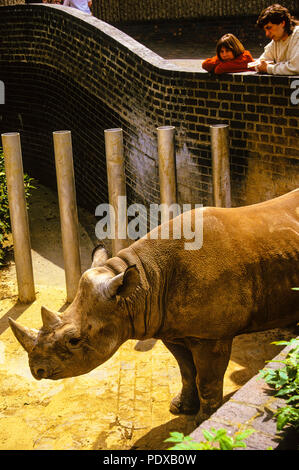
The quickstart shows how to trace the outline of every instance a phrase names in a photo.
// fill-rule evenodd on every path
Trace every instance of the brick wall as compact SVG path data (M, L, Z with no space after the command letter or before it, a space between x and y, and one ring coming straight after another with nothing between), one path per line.
M54 130L70 129L72 133L77 188L79 203L93 212L97 204L107 201L107 189L104 141L104 129L121 126L124 130L127 188L130 202L159 202L156 126L173 124L176 128L176 154L178 195L180 203L195 203L212 204L212 176L209 125L216 123L230 123L230 149L233 205L240 205L262 201L298 187L299 175L299 137L298 133L299 107L290 103L290 85L294 78L263 76L255 74L229 74L214 78L205 73L183 71L159 57L117 29L97 19L66 8L49 5L18 5L0 8L0 22L3 33L0 48L0 78L6 86L6 104L0 106L0 132L20 131L25 168L47 184L55 184L52 134Z
M165 20L188 18L209 17L237 16L258 15L261 10L272 3L267 0L249 0L245 1L235 0L111 0L107 1L99 0L93 0L95 17L96 16L110 23L117 23L130 21ZM298 4L297 0L285 0L281 3L294 13L298 11Z
M268 0L247 0L246 2L238 0L93 0L93 14L97 17L107 22L113 23L143 21L164 20L205 17L213 17L258 15L261 10L272 3ZM281 3L286 7L294 14L299 12L297 0L285 0ZM0 6L5 5L24 4L26 0L0 0ZM47 3L54 3L54 0L48 0ZM37 0L30 1L37 3Z

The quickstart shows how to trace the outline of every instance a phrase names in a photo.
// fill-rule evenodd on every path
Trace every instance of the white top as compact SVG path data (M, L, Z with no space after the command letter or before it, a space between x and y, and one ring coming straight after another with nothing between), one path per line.
M68 6L79 9L79 10L89 14L91 14L90 8L89 8L88 4L88 0L64 0L63 5L64 6Z
M277 41L272 40L265 48L260 60L271 61L275 64L267 64L267 74L284 75L299 75L299 26L295 26L295 27L292 33L285 41L281 40Z

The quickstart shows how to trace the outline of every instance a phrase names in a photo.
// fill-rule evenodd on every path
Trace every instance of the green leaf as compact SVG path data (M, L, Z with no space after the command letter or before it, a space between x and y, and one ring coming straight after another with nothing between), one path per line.
M242 440L247 438L256 431L253 429L248 429L241 432L237 432L234 437L235 437L235 441L237 441Z
M281 412L277 417L277 430L280 431L282 430L284 426L288 423L289 419L288 412Z
M235 448L240 447L245 448L246 446L246 444L242 441L238 442L235 442L233 446Z
M286 401L286 403L290 403L294 401L295 403L295 401L299 401L299 395L295 395L291 397Z
M232 450L233 448L233 443L232 439L227 436L223 436L219 441L221 451L222 450Z
M207 441L212 441L214 440L214 436L208 431L206 430L204 430L202 431L204 436Z
M170 437L165 440L165 442L180 442L184 440L184 434L179 432L170 432Z

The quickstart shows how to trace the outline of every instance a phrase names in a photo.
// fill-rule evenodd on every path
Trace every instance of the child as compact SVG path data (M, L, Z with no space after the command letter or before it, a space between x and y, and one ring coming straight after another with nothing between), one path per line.
M213 72L217 74L250 71L255 71L255 67L248 68L247 64L254 61L249 51L245 50L242 44L234 35L229 33L221 37L218 41L216 47L216 56L207 59L202 63L202 67L209 72Z

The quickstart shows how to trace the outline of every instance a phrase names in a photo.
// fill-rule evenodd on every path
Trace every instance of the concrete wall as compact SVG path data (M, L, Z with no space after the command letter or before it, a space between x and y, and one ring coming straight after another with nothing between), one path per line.
M0 78L6 86L6 104L0 106L1 132L19 131L21 136L25 168L46 184L55 184L52 131L67 129L72 131L77 188L79 203L93 212L97 204L107 201L107 188L103 129L122 126L124 133L127 187L130 202L159 202L156 126L172 124L176 127L176 159L179 203L193 203L212 204L212 176L209 125L216 123L230 123L230 149L233 205L240 205L262 201L296 188L299 181L299 108L290 102L292 77L275 77L252 74L228 74L214 78L206 73L184 71L153 53L117 29L97 19L67 8L51 5L18 5L0 8L2 39L0 47Z

